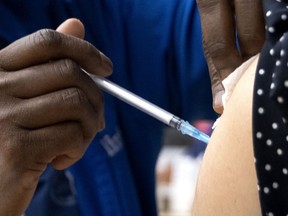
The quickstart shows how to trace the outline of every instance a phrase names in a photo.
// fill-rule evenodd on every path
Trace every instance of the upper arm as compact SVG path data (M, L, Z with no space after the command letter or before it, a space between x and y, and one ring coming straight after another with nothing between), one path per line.
M193 208L193 215L197 216L214 215L228 216L245 215L261 215L258 195L256 175L254 164L252 137L252 103L253 85L257 61L256 59L253 63L243 75L237 84L230 99L227 104L219 124L214 131L205 153L200 171Z

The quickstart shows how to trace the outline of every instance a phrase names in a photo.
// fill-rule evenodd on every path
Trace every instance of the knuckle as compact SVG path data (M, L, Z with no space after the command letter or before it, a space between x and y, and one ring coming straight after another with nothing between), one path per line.
M200 12L208 10L207 11L207 12L215 9L215 5L219 4L219 0L208 0L210 1L204 0L196 0L198 7L200 11Z
M39 45L45 48L49 48L54 47L59 48L60 44L61 46L62 40L60 34L53 30L49 29L42 29L40 30L39 30L33 34L32 35L32 39L34 43Z
M75 143L74 147L73 151L74 150L73 156L72 154L71 157L74 158L74 160L78 160L82 158L85 152L87 146L85 145L83 145L83 138L80 143L80 141L79 141Z
M91 125L92 126L91 128L90 135L88 136L92 137L96 134L103 129L104 125L104 120L102 114L97 114L93 120L94 120Z
M209 41L211 42L205 44L204 52L206 57L208 56L209 58L208 65L210 70L214 71L215 79L223 80L229 74L237 67L241 64L241 57L238 49L230 43L222 39L220 39L215 42L216 41ZM213 78L211 81L214 82ZM210 73L210 78L211 76L211 71Z
M80 48L81 49L80 51L84 53L87 53L88 56L92 56L96 54L95 53L100 57L100 53L92 44L87 41L82 41Z
M79 66L73 60L67 59L63 59L65 60L61 60L60 65L55 69L60 73L60 77L64 80L67 81L67 80L73 83L78 83L78 82L80 79L81 72Z
M26 136L26 133L20 130L15 127L16 128L9 128L10 131L8 132L9 136L6 137L9 137L5 140L3 140L1 139L2 146L1 144L1 151L5 153L6 156L8 161L12 161L16 159L16 158L21 159L23 159L25 151L26 153L27 151L27 149L26 149L28 145L31 140L29 140L29 136Z
M0 79L0 89L1 95L7 93L8 91L8 89L10 89L14 87L13 83L12 82L13 79L12 79L10 74L6 72L2 72L1 70Z
M83 109L83 107L87 106L88 102L88 99L86 95L81 89L77 88L69 88L62 92L62 99L64 103L67 103L74 107L78 109Z
M212 59L220 56L224 56L229 55L230 51L231 53L231 48L230 44L229 44L224 40L220 40L221 39L217 40L217 42L214 41L206 42L206 44L205 44L207 52L208 52Z
M3 129L7 127L9 131L6 132L8 133L13 132L15 127L19 125L19 119L21 118L22 112L21 113L22 107L20 102L19 104L19 101L13 98L0 96L0 104L1 108L0 117L0 125L2 126L2 130ZM10 130L11 128L11 132Z
M99 114L97 113L93 113L93 115L89 115L89 118L86 118L86 121L85 126L83 125L82 124L83 128L82 133L83 139L85 142L86 143L90 143L92 138L101 130L101 119Z

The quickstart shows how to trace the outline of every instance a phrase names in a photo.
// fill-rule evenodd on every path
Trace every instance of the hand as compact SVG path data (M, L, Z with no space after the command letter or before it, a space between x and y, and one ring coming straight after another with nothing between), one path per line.
M42 30L16 41L0 51L0 129L0 185L1 189L0 202L0 215L19 215L25 210L33 194L38 182L39 177L50 163L57 169L64 169L71 165L81 158L91 141L98 131L102 130L104 126L103 109L103 101L101 92L87 74L81 71L80 66L88 71L101 76L106 76L111 73L112 67L111 61L89 43L76 37L85 35L83 26L78 20L69 20L58 28L61 33L51 30ZM70 36L63 33L69 33L75 36Z
M206 59L208 64L212 87L213 101L213 108L218 113L223 113L222 98L224 91L222 84L222 80L226 78L230 73L246 60L259 52L264 42L265 33L262 6L262 0L197 0L201 21L203 36L203 46ZM236 47L238 42L239 48Z

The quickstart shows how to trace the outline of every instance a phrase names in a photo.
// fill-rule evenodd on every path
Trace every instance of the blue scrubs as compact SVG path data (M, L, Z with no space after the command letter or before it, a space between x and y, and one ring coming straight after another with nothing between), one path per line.
M23 36L42 28L55 28L64 20L71 17L79 18L84 24L86 29L86 39L112 59L114 66L114 73L109 79L182 118L192 121L200 119L215 119L215 114L212 109L212 102L210 90L210 81L202 49L200 22L195 0L83 0L3 0L0 4L0 46L4 46ZM150 216L157 215L157 210L155 198L155 165L161 146L161 139L163 124L130 106L106 94L105 97L106 129L98 134L82 159L66 171L56 171L50 166L42 176L34 198L25 215L31 216L62 216L66 215L73 216L79 215L90 216Z

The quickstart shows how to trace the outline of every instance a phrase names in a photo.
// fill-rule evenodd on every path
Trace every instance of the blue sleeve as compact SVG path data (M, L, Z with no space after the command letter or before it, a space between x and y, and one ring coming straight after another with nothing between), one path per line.
M123 46L116 44L114 48L119 54L111 56L114 61L114 68L113 79L118 83L146 99L175 114L190 121L201 119L212 119L216 117L212 107L210 81L202 49L200 22L195 1L181 1L169 0L155 1L151 0L141 1L126 1L125 6L122 10L124 14L120 24L122 33L116 36ZM147 191L154 190L155 179L154 170L161 144L163 124L126 104L117 101L119 118L123 137L127 144L126 148L137 188L144 211L156 205L154 194L148 194ZM151 215L151 211L147 213L143 215Z

